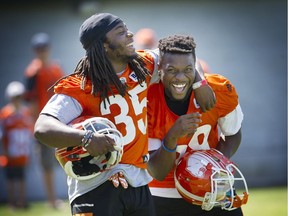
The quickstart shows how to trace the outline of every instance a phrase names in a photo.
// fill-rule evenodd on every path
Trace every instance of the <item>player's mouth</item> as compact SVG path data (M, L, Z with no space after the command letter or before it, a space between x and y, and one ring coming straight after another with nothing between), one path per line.
M185 83L180 83L178 84L172 84L173 88L176 92L181 94L182 93L185 91L187 84Z
M133 42L130 43L125 46L129 49L127 50L130 50L131 52L135 52L135 48L134 47Z
M125 46L129 48L134 48L133 42L132 42L128 44Z

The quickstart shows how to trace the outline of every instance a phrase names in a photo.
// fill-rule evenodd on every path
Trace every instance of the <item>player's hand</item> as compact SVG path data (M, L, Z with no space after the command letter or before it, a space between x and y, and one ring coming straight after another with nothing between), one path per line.
M114 187L118 188L121 183L121 186L125 189L129 188L128 187L128 184L126 179L125 178L124 174L121 172L120 172L113 174L109 179L109 181L113 181L112 182L114 186Z
M193 113L192 113L180 116L175 122L173 126L171 128L166 136L167 139L172 138L177 140L178 139L186 135L190 136L194 134L196 131L198 127L201 122L201 114L197 112Z
M111 152L115 150L114 146L116 145L114 139L110 138L110 137L103 134L93 134L91 142L86 148L87 151L91 156L96 157L100 155L107 154L105 153Z
M211 110L214 106L216 102L216 98L214 93L212 89L209 85L204 85L194 90L194 92L196 100L200 107L203 112L205 112Z

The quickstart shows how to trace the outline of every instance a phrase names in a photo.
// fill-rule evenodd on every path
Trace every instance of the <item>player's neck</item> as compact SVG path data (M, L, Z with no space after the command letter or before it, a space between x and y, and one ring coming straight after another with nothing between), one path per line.
M124 71L126 69L127 65L127 63L119 62L111 62L113 68L116 73L120 73Z
M175 114L179 116L183 115L187 113L189 107L190 97L191 93L190 92L189 97L187 97L183 100L180 101L174 100L169 97L165 95L165 100L167 105L171 111Z

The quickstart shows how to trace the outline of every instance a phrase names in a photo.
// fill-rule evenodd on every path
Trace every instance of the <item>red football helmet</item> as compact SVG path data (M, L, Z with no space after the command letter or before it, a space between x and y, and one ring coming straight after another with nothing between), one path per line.
M207 211L211 210L214 206L219 206L223 209L228 210L232 210L241 206L242 205L247 203L248 199L248 189L245 178L238 168L227 158L220 152L215 149L205 150L189 151L185 153L178 163L174 174L175 184L178 191L183 198L190 203L197 205L201 205L202 209ZM236 194L236 185L238 189L242 189L244 194L240 195Z
M61 148L56 149L55 155L58 161L62 167L65 171L67 175L79 180L85 180L90 179L98 175L102 172L106 170L111 168L119 163L123 154L123 139L122 134L118 131L113 123L106 118L98 117L83 116L75 119L69 124L71 127L76 128L82 130L90 130L96 133L104 134L114 139L117 146L114 146L115 150L104 155L100 155L96 157L91 156L84 147L80 146L69 147Z

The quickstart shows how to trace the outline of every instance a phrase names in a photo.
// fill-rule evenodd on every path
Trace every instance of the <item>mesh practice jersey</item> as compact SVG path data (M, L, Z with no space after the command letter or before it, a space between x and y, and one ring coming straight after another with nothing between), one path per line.
M187 146L195 150L214 148L216 147L219 139L218 126L224 131L224 135L232 135L237 133L241 126L242 118L242 113L231 122L236 125L232 125L230 121L228 126L226 116L238 107L238 96L234 87L226 78L220 75L212 74L205 74L205 77L208 83L214 91L216 98L216 103L213 109L202 114L201 122L195 134L191 137L183 137L178 140L177 153L178 158L185 153ZM165 101L163 84L161 82L152 85L149 87L148 96L148 123L149 138L153 138L162 140L174 123L179 117L169 109ZM167 188L175 188L174 179L174 168L166 177L164 181L153 180L149 185L150 187ZM193 91L190 100L189 107L187 113L198 112L202 113L194 97L194 93ZM156 148L149 143L149 149L151 150ZM234 128L234 131L229 131L230 127Z
M112 121L123 136L124 145L124 153L120 163L134 165L140 168L145 168L148 157L147 117L147 98L148 84L150 81L151 77L147 76L146 81L139 85L135 72L131 68L127 67L124 72L120 75L119 79L127 84L128 90L127 88L128 93L124 97L119 94L115 88L116 87L111 86L114 95L109 96L110 105L106 99L106 109L104 106L104 101L101 101L100 98L91 94L92 85L90 80L86 80L85 89L80 89L81 77L78 75L72 75L61 81L59 83L54 89L56 94L65 94L77 100L81 104L83 111L81 115L86 116L94 116L107 118ZM155 65L153 57L147 53L141 53L146 60L146 68L152 73L154 70Z
M29 110L25 107L21 107L17 112L12 104L8 104L2 108L0 112L0 121L2 132L2 140L4 149L7 155L8 161L7 166L24 166L27 164L29 155L30 148L32 141L32 137L33 121L30 114Z

